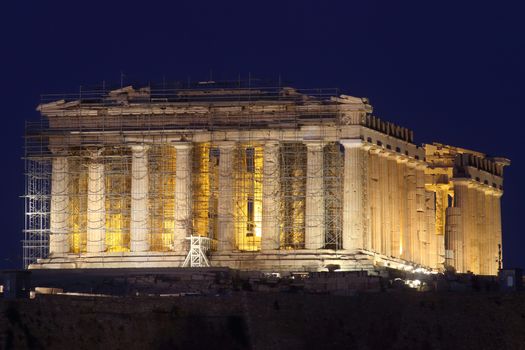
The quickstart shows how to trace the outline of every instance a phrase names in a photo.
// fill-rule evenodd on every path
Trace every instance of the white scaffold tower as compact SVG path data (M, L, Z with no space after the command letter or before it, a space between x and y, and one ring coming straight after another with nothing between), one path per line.
M183 267L210 267L210 263L206 255L206 254L211 248L211 239L207 237L199 236L193 236L187 237L185 238L190 241L190 248L187 256L182 266Z

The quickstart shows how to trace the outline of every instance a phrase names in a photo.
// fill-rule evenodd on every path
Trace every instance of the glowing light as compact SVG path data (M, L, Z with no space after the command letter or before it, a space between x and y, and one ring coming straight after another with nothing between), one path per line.
M418 289L420 288L422 284L420 280L416 279L414 280L406 280L405 283L408 287L416 289Z

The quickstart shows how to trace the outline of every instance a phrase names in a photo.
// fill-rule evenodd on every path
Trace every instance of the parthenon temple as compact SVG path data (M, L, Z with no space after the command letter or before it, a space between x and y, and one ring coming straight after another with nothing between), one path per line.
M302 90L289 87L247 87L205 82L192 87L164 88L127 86L112 90L103 89L68 95L45 95L37 109L41 115L40 121L27 123L25 139L26 187L26 224L24 242L24 265L31 269L64 268L85 268L214 266L271 272L324 271L331 265L344 271L386 268L413 271L420 269L431 272L449 270L495 276L502 263L502 230L500 200L503 193L503 170L510 160L440 143L416 144L411 130L375 117L367 99L344 95L333 89Z

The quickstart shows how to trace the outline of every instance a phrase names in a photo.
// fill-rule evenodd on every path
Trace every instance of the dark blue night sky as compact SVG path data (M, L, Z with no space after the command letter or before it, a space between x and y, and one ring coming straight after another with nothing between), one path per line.
M346 94L369 97L378 117L414 129L417 143L436 141L509 158L513 164L506 169L503 201L504 267L525 267L524 238L519 221L524 212L525 185L518 180L525 171L523 145L525 106L525 6L522 2L444 1L435 2L421 1L208 1L40 1L3 1L0 10L0 74L3 161L1 204L0 268L21 267L21 246L24 206L21 197L24 191L23 148L24 121L40 118L35 110L42 93L77 92L80 86L99 85L102 81L118 83L122 71L125 81L158 82L164 80L208 80L211 71L215 80L245 78L282 79L299 88L340 87Z

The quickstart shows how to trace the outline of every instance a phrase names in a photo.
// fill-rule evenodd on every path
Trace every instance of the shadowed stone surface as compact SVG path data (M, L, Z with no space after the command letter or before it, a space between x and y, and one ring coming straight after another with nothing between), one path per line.
M229 296L218 297L140 298L86 298L55 296L40 296L35 300L1 301L0 306L0 348L35 349L43 348L64 349L84 349L101 348L124 349L185 349L189 348L270 349L342 348L349 349L520 349L525 343L525 294L481 294L385 293L364 294L354 297L342 297L319 295L236 292Z

